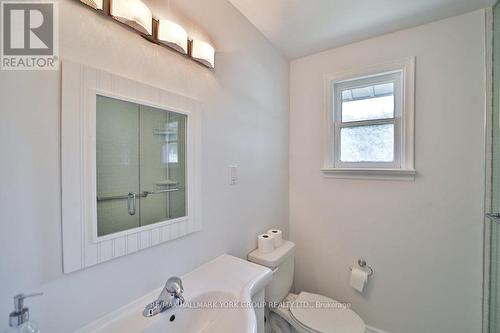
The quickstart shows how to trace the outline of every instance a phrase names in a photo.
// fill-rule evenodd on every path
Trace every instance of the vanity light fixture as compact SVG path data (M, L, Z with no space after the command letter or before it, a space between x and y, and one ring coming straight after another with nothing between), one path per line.
M80 1L93 8L98 10L102 10L104 9L104 5L103 1L105 0L80 0Z
M110 13L113 18L129 26L138 31L147 35L152 35L152 24L153 18L151 10L140 0L112 0L110 7Z
M208 43L200 40L193 40L191 47L191 57L195 60L210 68L214 68L215 52L214 48Z
M158 27L157 38L160 42L174 49L183 54L187 54L188 50L188 35L185 29L179 25L173 22L164 19L160 19L158 23Z
M170 48L203 65L211 69L215 67L215 51L213 46L206 42L199 40L190 39L185 29L178 24L168 20L154 18L152 12L142 0L80 0L80 2L94 9L100 14L120 22L132 28L143 37L150 42Z

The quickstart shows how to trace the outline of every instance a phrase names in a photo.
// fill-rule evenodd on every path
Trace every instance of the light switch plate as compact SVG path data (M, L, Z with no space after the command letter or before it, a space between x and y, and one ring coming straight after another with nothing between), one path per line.
M237 185L238 177L238 166L234 165L230 165L232 166L229 166L229 185Z

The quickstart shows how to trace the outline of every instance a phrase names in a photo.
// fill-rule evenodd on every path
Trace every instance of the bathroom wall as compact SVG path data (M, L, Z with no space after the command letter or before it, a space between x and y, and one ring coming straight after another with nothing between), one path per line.
M202 156L203 230L195 234L78 272L67 275L62 275L60 159L60 73L35 71L0 72L0 185L0 330L7 325L8 314L12 309L12 296L19 292L44 291L43 297L27 301L32 318L39 321L43 332L67 333L103 315L160 286L172 275L180 275L221 254L227 253L243 257L256 246L255 236L271 227L288 229L288 63L246 19L225 0L170 0L169 5L204 29L217 50L216 69L211 71L173 52L150 43L106 18L97 15L76 1L60 0L60 46L62 58L84 63L120 75L200 100L204 105L202 120ZM229 187L228 164L238 164L239 184Z
M297 246L295 289L321 293L350 303L369 325L393 333L472 333L481 331L482 241L484 182L485 62L485 11L475 12L364 41L295 60L290 65L290 233ZM325 179L319 169L323 166L324 80L326 75L404 58L416 55L416 104L415 123L416 131L415 158L418 174L414 182L369 180ZM364 295L359 294L348 286L349 268L362 256L376 271Z

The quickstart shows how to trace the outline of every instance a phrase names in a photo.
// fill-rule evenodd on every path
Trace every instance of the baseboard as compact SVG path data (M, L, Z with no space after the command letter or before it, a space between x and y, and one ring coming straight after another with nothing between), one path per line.
M386 331L385 331L369 326L367 326L367 328L366 333L390 333Z

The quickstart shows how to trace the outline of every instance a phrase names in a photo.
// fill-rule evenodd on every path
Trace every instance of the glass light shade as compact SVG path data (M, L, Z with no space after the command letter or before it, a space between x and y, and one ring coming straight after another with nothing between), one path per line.
M80 1L87 5L95 9L102 10L103 10L103 0L82 0Z
M193 40L192 45L191 57L195 60L203 64L207 67L214 68L214 64L215 52L214 48L209 44L203 41L197 40Z
M188 35L184 28L177 24L173 22L167 20L159 19L158 34L158 39L163 43L173 48L182 53L187 53L188 49Z
M111 0L111 15L117 20L143 33L151 35L152 33L152 12L142 1L138 0Z

